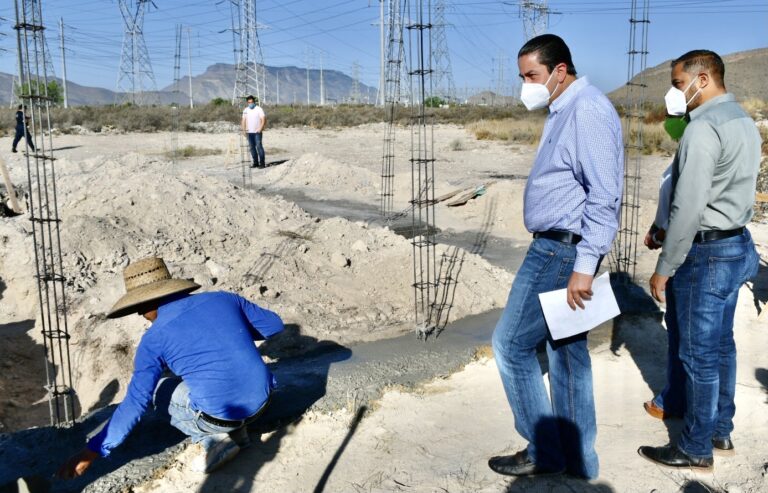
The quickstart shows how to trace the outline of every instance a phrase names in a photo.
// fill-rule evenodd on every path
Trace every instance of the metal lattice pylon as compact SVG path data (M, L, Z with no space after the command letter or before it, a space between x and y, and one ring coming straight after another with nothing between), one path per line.
M253 95L263 101L265 67L263 63L263 54L259 39L256 11L256 0L231 0L232 25L235 59L235 81L233 95L233 105L243 101L247 95Z
M432 27L430 36L431 40L432 66L432 96L436 96L447 101L455 101L456 97L456 93L446 33L446 18L445 20L446 7L445 0L435 0L432 10Z
M549 15L551 11L548 6L546 0L523 0L519 2L520 6L520 14L523 20L525 38L528 40L537 36L543 34L547 31L549 23Z
M181 53L182 25L177 23L175 31L176 35L175 42L174 65L174 73L173 100L171 104L172 119L171 142L173 164L176 164L178 159L178 135L180 128L180 112L179 103L181 96L180 86L181 72Z
M393 213L394 177L396 138L396 111L401 102L402 84L403 74L407 72L405 65L405 53L403 37L403 24L406 2L402 0L389 0L388 10L387 49L385 68L384 103L387 116L387 126L384 138L382 158L380 212L383 217L390 219Z
M362 98L360 88L360 67L359 63L355 62L351 66L352 85L350 98L350 102L354 104L362 104Z
M150 5L154 5L151 0L119 0L119 6L125 26L117 84L118 102L123 103L127 102L139 106L158 103L157 88L152 67L144 38L143 28L145 14Z
M46 46L41 35L44 30L40 0L15 0L15 5L19 75L22 88L26 88L19 96L26 106L25 114L29 117L29 125L26 129L24 156L26 160L29 196L29 216L31 221L39 305L39 325L42 331L45 354L46 382L45 387L49 404L51 425L66 426L74 424L74 410L66 298L60 235L60 223L51 127L50 108L53 102L48 93L48 76L46 66Z
M613 271L620 274L619 278L626 282L634 281L637 261L637 244L639 232L640 184L640 167L644 145L643 136L643 110L647 85L645 81L645 73L648 50L649 6L650 0L632 0L628 57L628 75L626 89L625 116L625 163L624 192L622 202L621 224L611 253Z

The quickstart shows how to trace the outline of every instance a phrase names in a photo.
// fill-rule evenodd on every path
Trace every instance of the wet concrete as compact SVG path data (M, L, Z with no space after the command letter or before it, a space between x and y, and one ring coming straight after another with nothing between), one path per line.
M389 221L383 219L376 204L343 200L324 200L310 197L298 190L284 189L273 191L266 189L259 189L259 193L279 195L297 204L303 209L314 216L325 219L333 217L342 217L352 221L363 221L369 224L382 227L387 226L394 232L406 238L413 237L413 224L409 213ZM529 238L524 238L521 244L507 239L486 234L481 231L457 232L434 229L435 238L438 243L459 247L480 255L492 264L512 272L518 269L528 248Z

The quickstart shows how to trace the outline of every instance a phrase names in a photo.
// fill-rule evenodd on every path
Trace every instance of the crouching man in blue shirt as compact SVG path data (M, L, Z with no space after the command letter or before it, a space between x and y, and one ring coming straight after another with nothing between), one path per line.
M159 410L168 412L171 424L189 436L202 449L190 465L193 470L208 473L231 459L248 443L247 424L258 418L267 406L275 380L264 363L254 341L268 338L284 330L283 322L277 314L261 308L239 296L228 292L188 294L201 286L190 281L172 278L162 258L146 258L131 264L124 271L126 293L109 312L108 318L116 318L137 312L152 323L136 349L134 372L126 396L102 430L89 440L85 449L72 457L60 469L58 475L63 478L73 478L82 475L99 456L105 457L126 438L151 403ZM160 378L165 369L169 369L176 377Z

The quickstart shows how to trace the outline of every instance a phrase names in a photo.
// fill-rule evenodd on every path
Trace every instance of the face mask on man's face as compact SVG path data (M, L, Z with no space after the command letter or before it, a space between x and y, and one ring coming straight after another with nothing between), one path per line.
M529 111L540 109L548 106L551 94L546 86L554 75L554 70L544 84L536 83L523 83L522 86L520 99ZM559 85L559 81L555 88L555 92Z
M257 105L253 102L249 103L248 105L250 109L254 109L256 106Z
M697 78L694 78L684 91L672 86L665 96L665 101L668 114L674 116L682 116L687 112L688 106L698 95L702 88L698 88L695 94L689 99L686 98L686 94L691 87L696 82Z

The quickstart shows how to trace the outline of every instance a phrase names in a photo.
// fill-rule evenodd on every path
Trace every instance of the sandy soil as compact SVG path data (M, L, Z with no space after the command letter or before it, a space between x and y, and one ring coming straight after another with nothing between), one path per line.
M278 167L252 171L252 190L242 188L236 139L228 134L180 134L179 144L221 149L222 155L185 159L172 166L162 154L171 148L169 134L56 136L64 220L65 269L71 278L73 348L78 392L83 410L120 400L130 374L132 350L145 325L138 319L106 323L102 315L122 290L119 273L129 259L150 254L165 255L175 272L198 281L207 289L234 289L278 311L311 340L328 339L347 344L388 337L411 330L410 243L374 217L380 190L382 124L341 130L277 129L264 134L269 161L289 159ZM740 358L735 439L738 455L717 460L715 474L697 476L660 469L636 455L638 445L664 443L679 430L646 416L640 404L663 384L664 333L657 314L629 316L609 330L611 340L596 344L593 354L602 478L590 484L568 479L511 482L492 473L486 466L488 456L525 446L516 434L493 361L482 359L454 375L427 384L416 392L390 391L358 420L354 405L334 413L308 412L301 421L267 435L219 472L206 478L187 472L184 452L170 469L136 491L613 491L618 492L765 491L768 429L765 414L768 362L763 351L768 341L764 323L757 322L755 304L765 301L768 276L764 270L758 288L743 290L736 324ZM502 239L512 255L530 241L522 223L522 193L534 148L476 140L459 126L438 126L435 132L437 194L493 181L485 195L457 208L437 207L437 226L444 232L478 234ZM35 362L30 355L40 348L33 322L36 314L28 226L18 219L0 219L0 238L4 251L0 263L0 326L5 340L0 351L7 373L1 379L0 421L12 428L41 423L47 413L38 384L15 369ZM503 306L513 275L468 252L451 319ZM644 230L652 220L658 175L669 163L669 157L650 157L642 161L640 225ZM301 198L339 203L336 215L357 218L367 209L367 220L319 219L301 210ZM410 171L404 159L397 163L395 210L405 209L410 195ZM637 281L642 286L652 270L656 253L640 251ZM21 184L25 172L18 155L8 156L12 178ZM763 255L768 254L768 226L752 225ZM404 128L398 135L398 155L407 156L408 133ZM281 355L296 355L309 348L287 346Z

